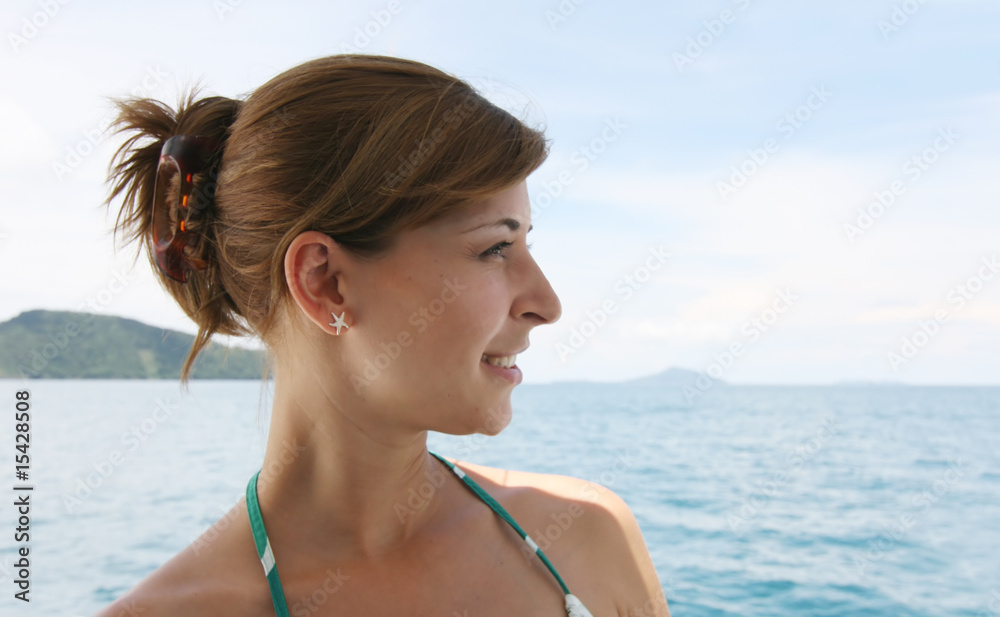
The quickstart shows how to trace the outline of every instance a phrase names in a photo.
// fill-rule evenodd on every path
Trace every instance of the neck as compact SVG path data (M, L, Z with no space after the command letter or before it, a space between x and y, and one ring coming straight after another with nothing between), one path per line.
M350 415L337 403L343 400L364 404L363 399L337 398L326 392L308 390L306 384L283 382L279 373L275 382L275 392L270 431L258 484L258 497L271 542L286 547L287 554L297 554L304 564L312 556L319 564L332 558L351 560L375 558L397 551L431 521L442 506L441 487L448 488L446 467L427 452L426 431L408 433L359 420L380 415L353 408Z

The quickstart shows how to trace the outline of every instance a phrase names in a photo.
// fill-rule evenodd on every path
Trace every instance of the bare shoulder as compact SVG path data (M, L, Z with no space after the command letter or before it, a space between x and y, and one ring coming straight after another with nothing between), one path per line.
M251 538L248 524L243 529L239 512L246 518L245 502L241 500L231 511L217 521L193 542L140 581L124 594L98 612L93 617L164 617L180 615L195 617L214 615L252 615L273 613L269 594L252 541L246 542L245 538Z
M476 481L481 483L485 482L501 494L514 505L526 505L532 508L543 506L563 506L567 509L582 510L597 519L613 522L624 516L631 516L631 512L626 503L613 491L599 484L574 477L556 474L548 474L495 468L460 460L450 459L465 471L472 472Z
M569 476L499 469L449 458L500 502L554 564L571 590L593 611L595 606L614 606L617 615L633 617L670 617L666 600L639 525L629 505L612 490L594 482Z

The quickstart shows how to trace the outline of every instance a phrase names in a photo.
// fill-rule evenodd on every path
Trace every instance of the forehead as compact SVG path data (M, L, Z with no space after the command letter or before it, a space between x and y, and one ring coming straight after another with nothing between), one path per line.
M459 233L471 233L502 228L514 231L522 229L531 230L531 208L525 181L523 181L508 189L459 212L442 224Z

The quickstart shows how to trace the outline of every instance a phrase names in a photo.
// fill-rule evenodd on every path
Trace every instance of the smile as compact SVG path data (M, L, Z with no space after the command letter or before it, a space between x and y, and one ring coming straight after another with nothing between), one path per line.
M517 355L491 357L484 354L481 359L481 361L486 362L494 366L506 369L515 366Z

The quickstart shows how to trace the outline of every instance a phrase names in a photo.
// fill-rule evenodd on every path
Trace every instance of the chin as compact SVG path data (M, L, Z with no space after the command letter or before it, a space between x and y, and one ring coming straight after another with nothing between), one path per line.
M509 425L512 419L512 410L509 401L499 407L489 407L482 413L477 427L474 432L490 436L496 435Z
M480 434L488 436L493 436L498 434L510 424L512 417L512 411L509 403L500 407L489 407L485 408L475 407L474 412L464 414L459 422L449 422L447 427L443 426L430 429L440 433L454 435L469 435Z

